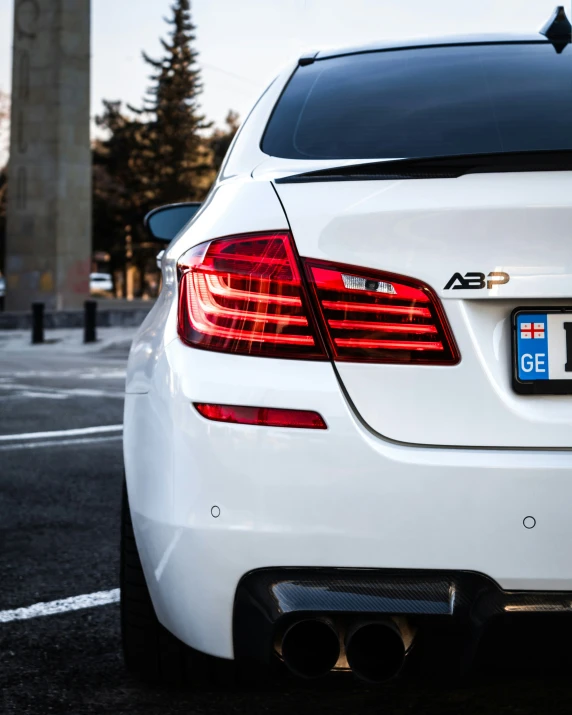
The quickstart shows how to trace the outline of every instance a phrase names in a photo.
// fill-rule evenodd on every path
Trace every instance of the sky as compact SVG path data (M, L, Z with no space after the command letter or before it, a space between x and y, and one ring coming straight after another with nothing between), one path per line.
M206 116L221 126L229 109L236 110L243 119L260 93L285 63L311 48L359 44L382 39L485 32L534 32L544 24L557 4L555 0L192 0L192 11L204 87L201 103ZM101 99L120 100L139 106L148 84L149 67L141 59L142 49L152 56L161 56L159 37L166 35L167 27L163 20L173 0L92 0L92 63L91 118L101 112ZM0 0L0 90L10 92L13 0ZM569 18L571 0L564 0Z

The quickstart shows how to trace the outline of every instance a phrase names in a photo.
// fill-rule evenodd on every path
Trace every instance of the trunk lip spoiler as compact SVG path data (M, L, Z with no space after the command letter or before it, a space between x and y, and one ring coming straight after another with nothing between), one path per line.
M276 184L341 181L396 180L419 179L456 178L469 174L550 171L572 171L572 149L481 153L445 156L376 160L368 160L274 178Z

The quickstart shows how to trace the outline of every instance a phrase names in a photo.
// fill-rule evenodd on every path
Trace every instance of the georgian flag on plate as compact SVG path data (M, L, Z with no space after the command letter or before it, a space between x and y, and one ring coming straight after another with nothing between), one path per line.
M544 339L546 326L545 322L522 322L520 325L520 337L523 339Z
M572 369L568 359L567 335L570 330L572 340L572 312L528 313L524 312L517 314L516 332L517 344L517 369L518 379L523 382L542 380L572 380Z

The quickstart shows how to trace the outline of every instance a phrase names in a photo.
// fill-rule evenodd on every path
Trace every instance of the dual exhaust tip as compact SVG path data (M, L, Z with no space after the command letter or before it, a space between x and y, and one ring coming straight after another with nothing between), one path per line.
M342 640L333 622L324 618L298 620L285 631L282 641L282 657L288 669L296 675L306 678L312 678L325 675L337 665L343 650L349 666L357 677L369 683L380 683L396 677L404 665L407 648L400 629L393 620L358 621L348 628Z

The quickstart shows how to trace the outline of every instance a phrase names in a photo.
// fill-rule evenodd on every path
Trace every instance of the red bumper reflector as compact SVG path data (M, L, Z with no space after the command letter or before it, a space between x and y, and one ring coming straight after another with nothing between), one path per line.
M239 424L310 429L327 429L327 425L323 419L317 412L302 410L274 408L207 404L203 403L195 403L195 407L201 415L207 419L215 421Z

